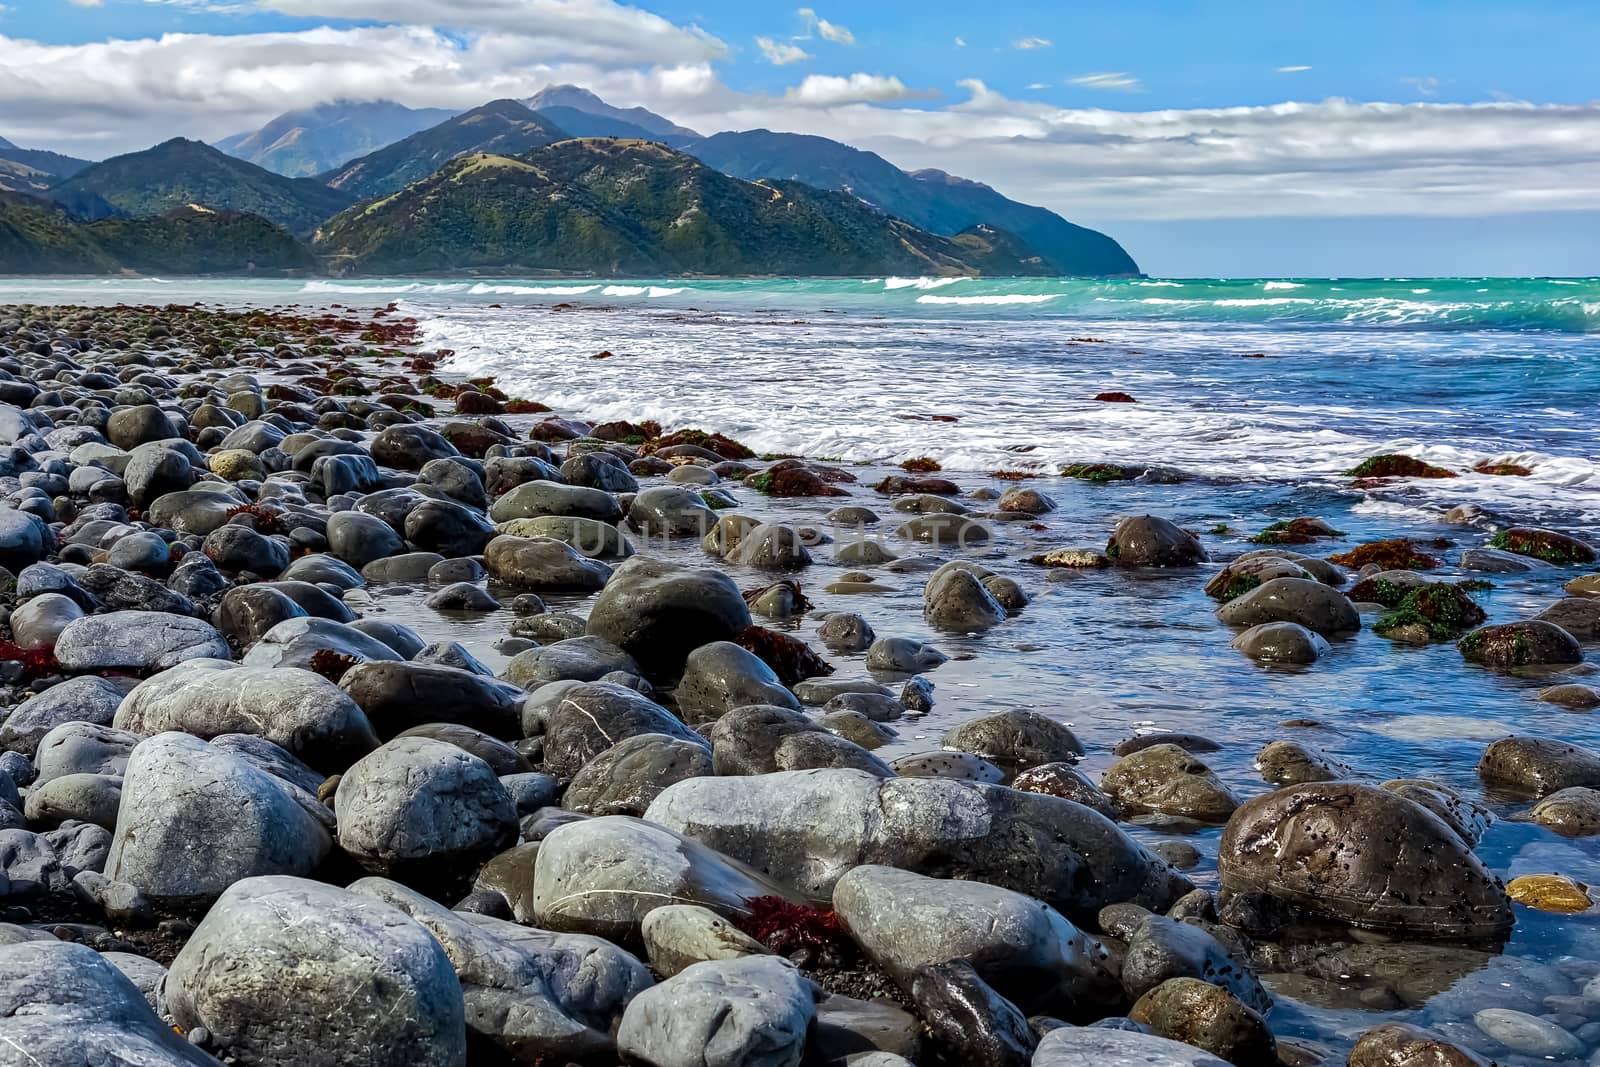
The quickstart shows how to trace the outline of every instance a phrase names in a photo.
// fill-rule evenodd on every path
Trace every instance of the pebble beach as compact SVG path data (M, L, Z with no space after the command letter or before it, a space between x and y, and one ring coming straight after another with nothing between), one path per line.
M1151 369L1163 327L989 322L970 304L891 342L934 345L957 330L1002 344L1071 339L1080 436L1049 428L1048 368L955 385L804 377L804 345L847 351L823 318L788 309L673 309L709 342L744 333L753 370L636 354L674 325L545 292L487 293L454 314L349 290L268 305L28 302L0 310L0 1064L502 1065L1100 1067L1107 1064L1589 1067L1600 1055L1600 677L1600 509L1586 480L1597 453L1580 382L1529 371L1540 398L1489 428L1449 420L1362 436L1340 375L1295 369L1297 471L1266 470L1274 403L1197 371L1180 401ZM781 429L739 409L741 375L806 382ZM573 360L551 365L513 353L517 335L564 337ZM1208 412L1228 411L1256 437L1208 437ZM1584 340L1554 337L1548 346L1584 368ZM1541 339L1482 340L1519 359ZM806 404L851 414L807 428ZM686 380L712 417L691 422Z

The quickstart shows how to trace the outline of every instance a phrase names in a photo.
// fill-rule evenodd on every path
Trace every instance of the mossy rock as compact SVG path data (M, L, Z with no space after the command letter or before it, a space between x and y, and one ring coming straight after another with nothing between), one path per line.
M1466 661L1498 670L1506 670L1529 666L1574 664L1582 662L1581 648L1575 638L1556 625L1535 620L1530 620L1485 627L1469 632L1456 645Z
M1484 622L1487 617L1482 608L1458 585L1447 583L1429 583L1407 590L1393 608L1373 625L1373 631L1381 636L1388 636L1391 632L1406 627L1421 626L1433 640L1449 640Z
M1592 546L1576 538L1558 532L1540 528L1514 527L1495 534L1488 542L1490 547L1538 559L1557 565L1568 565L1594 563L1598 554Z
M1455 472L1401 454L1381 454L1367 459L1345 472L1346 476L1360 478L1378 478L1405 477L1442 479L1458 477Z

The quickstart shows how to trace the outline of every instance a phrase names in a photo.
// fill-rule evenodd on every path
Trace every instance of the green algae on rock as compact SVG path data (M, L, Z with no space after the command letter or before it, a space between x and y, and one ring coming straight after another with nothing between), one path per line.
M1513 527L1496 533L1487 543L1490 547L1539 559L1557 565L1593 563L1598 558L1595 549L1584 541L1552 530L1530 527Z
M1381 454L1367 459L1344 473L1346 477L1371 478L1409 477L1438 479L1458 477L1455 472L1401 454Z

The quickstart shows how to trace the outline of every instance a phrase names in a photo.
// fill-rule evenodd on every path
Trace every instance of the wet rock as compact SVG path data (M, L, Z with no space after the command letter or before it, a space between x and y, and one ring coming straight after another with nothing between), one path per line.
M1290 622L1322 635L1347 633L1361 629L1359 614L1349 599L1337 591L1317 581L1293 578L1275 578L1230 601L1216 611L1219 621L1232 626L1254 627L1265 623Z
M822 708L825 715L837 712L854 712L874 722L884 723L896 721L904 717L906 709L895 696L874 692L847 692L831 698Z
M1296 561L1276 556L1254 556L1233 561L1207 582L1204 591L1210 597L1225 602L1229 601L1273 579L1284 577L1311 579L1316 578Z
M728 920L704 907L679 904L655 908L644 917L641 932L652 968L664 977L670 977L695 964L713 960L727 960L767 954L768 950L757 941L742 932Z
M1349 1067L1488 1067L1489 1061L1463 1046L1448 1041L1437 1033L1408 1023L1390 1020L1360 1034L1349 1056Z
M840 652L864 652L873 642L875 635L869 623L859 614L844 612L832 612L824 620L818 630L818 638L827 648Z
M378 560L399 554L405 550L404 541L391 525L379 517L362 512L352 510L333 514L327 521L326 531L330 552L359 570Z
M1168 520L1157 516L1147 515L1123 519L1116 527L1107 542L1106 555L1119 567L1173 567L1190 566L1206 561L1208 557L1197 538Z
M1600 688L1576 683L1566 683L1545 688L1538 692L1537 700L1573 710L1590 710L1600 706Z
M106 873L114 880L131 884L154 901L180 903L212 900L241 879L270 874L305 875L317 868L332 846L327 817L312 797L241 758L183 733L161 733L140 743L129 757L122 790L124 803L112 839Z
M1569 878L1551 874L1531 874L1516 878L1508 883L1506 889L1508 897L1515 902L1542 911L1565 914L1586 911L1593 907L1594 903L1583 886Z
M327 773L343 770L349 762L377 746L377 736L360 706L335 685L313 672L287 668L215 668L197 665L161 674L137 685L124 699L113 722L118 729L147 734L176 729L203 739L231 733L257 733Z
M1319 634L1296 622L1280 621L1253 625L1232 640L1231 647L1259 662L1274 663L1309 664L1315 662L1330 651L1329 643Z
M889 637L876 639L867 651L866 665L869 670L908 673L919 673L933 669L947 661L949 657L931 645L908 638Z
M548 538L564 542L586 557L601 560L624 559L635 554L634 546L616 525L596 520L571 516L542 516L534 518L518 519L497 526L499 533L526 538Z
M1540 560L1493 548L1484 547L1462 550L1460 564L1462 570L1484 573L1518 574L1550 569L1550 565Z
M252 584L229 589L223 596L212 616L212 623L220 632L244 648L251 646L281 621L307 616L308 612L283 592L267 584Z
M634 497L626 515L628 525L644 537L703 537L717 522L717 515L697 493L684 486L654 486L643 490Z
M929 778L880 778L856 770L813 770L753 776L691 779L671 786L652 803L645 817L759 868L813 898L826 899L841 876L851 868L869 862L988 882L1042 899L1073 917L1093 913L1112 900L1148 901L1163 908L1189 888L1188 882L1094 811L1058 798L984 785Z
M783 523L757 525L740 536L736 550L728 558L739 565L778 570L797 569L810 565L812 560L798 530L791 525Z
M791 962L772 956L756 956L698 963L636 996L625 1011L616 1039L624 1056L659 1067L777 1067L798 1065L804 1052L807 1033L816 1013L811 985Z
M1232 897L1259 893L1329 921L1421 939L1493 937L1509 928L1512 918L1503 890L1450 827L1427 809L1385 790L1347 781L1292 786L1248 801L1229 820L1219 848L1218 861L1223 905ZM1407 848L1397 851L1386 842L1405 841Z
M748 775L823 767L850 767L885 777L893 773L880 760L855 744L826 732L820 724L796 710L772 705L754 705L735 708L717 720L707 733L712 743L712 760L715 773L722 775Z
M542 683L561 680L596 681L613 672L639 673L640 669L631 656L605 639L590 635L572 637L518 653L506 666L502 673L507 682L526 688L536 688Z
M912 998L917 1012L936 1041L949 1049L958 1062L979 1067L1027 1067L1037 1040L1021 1012L986 983L965 960L919 966L912 979Z
M975 882L938 879L890 867L867 865L851 869L833 889L833 908L867 956L909 992L916 969L924 964L963 960L1002 995L1028 1012L1065 1005L1085 1020L1120 1006L1123 995L1107 950L1043 903L1007 889Z
M583 555L564 542L546 538L524 538L501 535L488 542L485 552L487 570L499 580L522 589L541 591L592 591L604 588L613 572L608 565Z
M521 739L521 706L526 693L518 687L454 667L414 662L376 661L354 665L339 680L339 687L362 711L378 736L387 738L424 723L448 722L469 726L504 740Z
M1575 664L1582 661L1582 651L1573 636L1552 623L1540 621L1523 621L1482 627L1463 636L1456 645L1464 660L1497 670L1507 670L1529 666Z
M735 708L750 705L770 705L798 709L800 703L765 662L740 646L727 641L719 641L701 646L689 654L675 695L682 712L694 722L718 718Z
M57 643L55 653L63 669L69 671L116 669L139 671L165 670L189 659L204 658L230 659L231 651L225 639L207 623L183 616L151 611L116 611L82 618L67 624Z
M816 722L825 729L868 750L875 749L890 742L899 735L891 728L883 725L858 711L842 710L826 711Z
M564 795L563 807L592 815L641 815L660 792L678 780L713 774L712 755L704 745L661 734L641 734L626 738L588 761L574 776Z
M1488 544L1492 547L1559 566L1594 563L1600 556L1590 544L1569 535L1546 529L1531 527L1512 527L1497 532Z
M1465 797L1450 787L1431 780L1409 779L1397 779L1381 783L1381 787L1424 807L1438 816L1470 847L1475 847L1493 820L1493 816L1487 807L1475 800Z
M1115 819L1118 815L1115 803L1081 772L1069 762L1052 762L1034 766L1019 773L1011 783L1012 787L1021 791L1041 793L1066 799L1089 807L1110 819Z
M947 732L942 740L944 747L974 754L1008 768L1019 770L1050 763L1075 761L1083 756L1083 745L1068 727L1035 712L1012 710L973 719Z
M509 795L488 763L449 743L411 735L390 741L354 764L343 776L335 797L339 846L370 871L417 873L422 866L469 866L514 842L518 821Z
M1556 739L1526 735L1517 735L1494 742L1487 748L1478 765L1478 773L1485 782L1505 790L1537 798L1571 787L1600 788L1600 754Z
M1330 781L1351 777L1352 771L1348 766L1324 753L1309 748L1297 742L1277 741L1266 745L1256 757L1256 766L1266 781L1278 785L1295 785L1314 782Z
M987 630L1005 620L1008 613L983 585L980 577L966 570L952 567L935 572L924 589L924 616L935 629L965 633Z
M992 534L988 526L979 521L960 514L936 513L916 516L894 529L894 535L904 540L922 542L937 548L947 548L964 551L982 548L992 540Z
M167 999L174 1021L186 1030L205 1027L214 1047L246 1063L293 1063L310 1067L337 1067L353 1063L402 1063L419 1067L462 1067L467 1059L462 986L439 940L405 913L385 903L335 887L298 878L264 877L236 882L208 912L173 963L166 984ZM307 1005L339 1005L338 1011L307 1011Z
M0 1033L8 1047L19 1055L6 1057L14 1063L58 1067L91 1067L113 1063L137 1064L141 1067L200 1067L217 1062L160 1020L136 986L108 959L87 946L47 937L0 946L0 1014L5 1021Z
M1216 823L1226 822L1238 805L1238 800L1208 766L1177 745L1157 744L1121 758L1103 776L1101 787L1123 812L1150 813Z
M664 708L635 691L612 683L594 682L562 687L544 705L542 695L536 695L524 708L524 729L529 736L542 735L545 770L559 777L574 775L592 759L626 738L642 734L663 734L681 741L704 745L705 741Z
M590 611L587 627L590 634L602 637L628 652L637 661L645 676L653 681L679 675L690 652L710 642L731 640L751 624L749 611L732 579L716 570L691 568L659 560L635 557L620 565Z
M1533 807L1531 815L1534 822L1567 837L1584 837L1600 835L1600 789L1579 786L1561 789L1551 793Z
M1261 1016L1225 989L1205 981L1189 978L1172 978L1142 995L1129 1012L1129 1019L1150 1027L1156 1035L1184 1043L1214 1054L1239 1067L1275 1067L1279 1062L1276 1042Z
M839 994L826 996L817 1006L817 1018L808 1043L808 1055L828 1067L910 1067L912 1057L921 1057L921 1023L914 1015L884 998L866 1001Z
M1535 616L1535 620L1555 624L1581 642L1591 642L1600 639L1600 599L1588 597L1569 597L1558 601Z
M330 657L340 657L336 662L387 661L398 661L404 658L387 643L352 626L325 617L291 618L274 626L244 655L242 662L246 668L287 668L310 669L318 653L328 653L317 662L321 665Z
M907 755L896 758L890 766L894 774L908 778L936 778L956 781L998 784L1005 780L1006 772L1000 767L974 754L956 751L935 751Z
M537 925L551 930L587 933L623 944L637 943L642 919L655 908L671 904L699 904L728 919L747 914L746 902L760 896L786 896L786 892L757 871L656 823L622 816L605 816L565 824L550 832L539 845L533 878L532 905Z
M1214 937L1199 925L1156 915L1141 920L1133 931L1122 961L1121 982L1129 996L1136 999L1173 978L1192 978L1222 987L1253 1010L1264 1012L1270 1008L1272 1001L1246 962L1234 956Z
M1000 512L1039 515L1055 510L1057 505L1050 497L1034 489L1023 487L1014 487L1001 495L995 506Z

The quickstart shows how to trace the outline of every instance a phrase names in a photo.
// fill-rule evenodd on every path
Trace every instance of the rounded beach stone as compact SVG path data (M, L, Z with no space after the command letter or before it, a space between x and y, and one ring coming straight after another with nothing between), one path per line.
M760 943L742 932L727 919L708 909L697 905L677 904L655 908L646 915L642 924L641 933L652 968L661 976L670 977L697 963L768 954L768 950Z
M618 1047L625 1055L659 1067L789 1067L799 1063L816 1010L811 985L789 960L762 955L697 963L635 997L625 1012L618 1033Z

